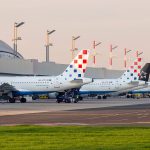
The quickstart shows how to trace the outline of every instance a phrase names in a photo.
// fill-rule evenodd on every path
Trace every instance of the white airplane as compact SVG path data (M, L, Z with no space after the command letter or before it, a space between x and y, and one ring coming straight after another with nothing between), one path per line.
M138 77L140 77L141 63L142 58L137 58L134 62L120 78L116 79L93 79L93 82L82 86L79 91L79 93L81 97L85 97L91 95L98 95L98 98L101 98L106 99L107 97L107 95L114 95L114 94L118 95L118 94L130 91L132 89L136 88L138 89L146 87L148 85L144 82L149 80L144 78L143 79ZM146 70L147 73L148 71L148 77L149 75L149 70ZM142 80L139 80L140 79Z
M142 94L150 94L150 82L146 82L148 83L147 87L140 89L135 89L128 92L130 94L137 94L135 93ZM142 79L145 78L147 81L149 78L149 73L144 71L146 70L150 70L150 63L146 63L148 64L144 67L146 68L141 72L142 77L141 75Z
M60 92L64 91L66 92L71 89L78 88L85 84L92 82L92 79L86 78L84 78L84 76L86 69L88 61L89 55L89 50L88 50L84 49L86 50L81 50L71 63L63 73L57 76L52 77L50 76L41 76L43 77L37 76L29 76L18 77L20 76L12 77L0 77L0 93L3 98L5 97L5 99L9 100L10 103L14 103L16 99L17 96L17 98L19 97L20 102L25 103L26 101L27 100L23 97L26 95L43 94L54 92Z

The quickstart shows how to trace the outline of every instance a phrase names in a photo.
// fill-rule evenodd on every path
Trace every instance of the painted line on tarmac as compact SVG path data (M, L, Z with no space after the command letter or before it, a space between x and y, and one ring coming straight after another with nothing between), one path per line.
M142 124L150 124L150 122L145 122L147 121L143 122L137 122L135 123Z
M139 119L148 117L150 116L144 116L146 115L138 117Z

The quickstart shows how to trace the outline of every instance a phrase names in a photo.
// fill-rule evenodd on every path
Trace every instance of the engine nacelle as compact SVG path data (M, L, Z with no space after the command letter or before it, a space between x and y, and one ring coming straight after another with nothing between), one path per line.
M56 99L56 97L57 97L59 93L55 92L53 93L49 93L48 95L49 99Z

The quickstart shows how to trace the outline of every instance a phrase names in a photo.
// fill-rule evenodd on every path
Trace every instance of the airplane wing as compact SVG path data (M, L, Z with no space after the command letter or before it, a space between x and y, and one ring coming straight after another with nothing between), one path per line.
M0 87L0 92L8 93L13 91L17 89L13 86L7 83L3 83Z

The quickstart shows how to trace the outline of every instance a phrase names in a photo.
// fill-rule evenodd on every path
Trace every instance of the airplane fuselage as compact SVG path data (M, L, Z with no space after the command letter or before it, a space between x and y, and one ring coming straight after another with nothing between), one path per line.
M123 81L119 79L94 79L94 82L84 85L81 87L80 92L81 95L88 94L104 95L116 92L127 91L125 90L131 89L137 86L138 85L128 83L128 82ZM140 82L140 83L144 85L144 82Z
M29 77L25 76L27 77L1 77L0 80L0 86L4 85L2 84L6 84L11 85L8 88L9 91L9 88L12 88L12 92L14 96L26 95L35 94L39 94L55 92L60 92L68 89L75 88L77 86L78 88L79 84L77 83L70 83L69 81L61 80L63 79L58 76L54 77L45 76L43 77L31 76L33 77Z

